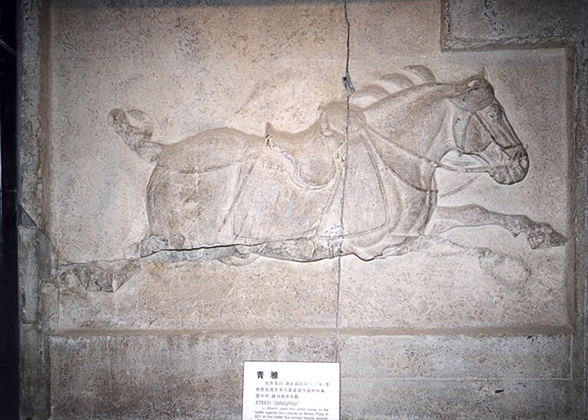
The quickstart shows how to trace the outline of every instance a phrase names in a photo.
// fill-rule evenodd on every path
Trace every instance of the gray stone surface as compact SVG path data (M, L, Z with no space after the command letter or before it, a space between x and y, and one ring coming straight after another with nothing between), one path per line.
M50 204L50 149L49 133L50 129L49 100L50 93L49 89L51 76L50 72L46 71L49 65L50 43L50 37L45 35L49 32L49 7L46 1L31 1L21 4L21 21L27 23L22 25L18 49L20 53L18 57L20 69L19 101L20 111L19 129L21 137L19 159L21 178L19 189L23 211L39 226L45 228L49 224Z
M438 336L410 337L362 336L341 338L338 353L335 335L273 335L206 335L65 336L51 337L53 418L107 418L130 419L146 417L199 418L239 418L243 360L332 361L337 355L342 364L342 418L357 419L394 418L494 418L528 418L555 419L557 415L573 413L567 397L571 391L569 356L570 336L481 338Z
M50 373L49 340L43 330L49 326L57 310L57 290L52 280L52 270L55 265L55 258L52 246L48 238L38 227L30 226L19 226L18 232L19 238L18 248L19 256L19 291L21 307L21 404L23 417L33 420L49 418L50 414L49 396L50 390L50 384L48 380Z
M342 338L340 342L339 356L342 362L342 377L349 379L415 379L419 378L446 379L551 379L564 380L571 379L571 366L570 353L572 345L570 336L514 336L492 337L444 336L392 336L386 335L364 336L359 335Z
M38 419L239 419L243 360L342 361L342 419L581 419L586 417L586 141L586 35L581 23L588 12L581 2L484 1L334 2L198 2L38 0L22 4L21 201L27 226L20 226L20 268L23 315L23 416ZM490 139L510 139L497 171L478 174L447 170L458 165L480 165L455 151ZM400 239L384 235L387 248L363 240L373 223L383 225L382 201L395 205L397 219L415 222L430 211L432 217L413 231L399 225ZM432 149L422 139L452 139L442 166L423 171ZM471 105L495 99L504 112L502 134L481 127L492 110ZM311 240L312 217L326 209L325 200L335 203L323 216L328 246ZM429 203L391 187L396 182L431 188ZM345 105L346 17L349 23L349 74L356 92ZM393 149L379 150L375 161L367 151L379 136L365 130L379 128ZM414 98L378 113L372 105L388 97ZM452 131L469 112L478 115L469 132ZM454 96L409 94L427 89L456 91ZM232 230L221 230L228 211L234 211ZM229 188L241 178L251 180L244 188ZM229 162L231 170L213 166L218 159ZM324 187L340 176L340 188ZM224 137L244 146L245 155ZM339 154L322 153L334 144ZM397 248L404 239L415 245Z
M20 289L21 300L22 322L26 324L31 323L35 323L38 319L38 305L39 287L38 280L40 276L38 264L38 246L37 242L38 238L38 229L34 227L27 227L21 226L19 229L19 267Z
M54 113L52 132L55 151L51 165L55 178L60 180L52 191L54 224L52 236L60 250L63 261L79 263L95 260L117 259L137 253L135 248L148 231L145 192L154 165L137 157L108 125L108 114L113 108L140 109L154 119L154 141L165 144L177 142L207 129L227 127L262 136L266 122L270 121L280 130L297 131L316 120L320 107L341 94L340 70L345 64L345 30L340 4L326 3L274 4L261 7L204 5L189 7L132 7L114 8L105 2L86 7L76 2L57 1L53 3L52 28L53 87ZM88 191L84 199L80 199L80 191Z
M566 328L569 322L566 283L552 274L559 269L560 276L566 270L560 253L552 250L538 252L536 263L522 265L516 260L506 260L473 256L449 255L434 261L425 254L411 254L401 257L371 262L368 266L351 258L343 258L340 291L339 316L340 326L347 328L482 328L536 327L540 326ZM485 269L493 263L492 270Z
M49 343L49 337L42 333L36 325L27 324L21 327L22 344L21 357L22 366L21 387L21 409L22 417L26 419L37 420L45 420L51 416L50 396L51 390L51 383L50 379L51 371L51 365Z
M274 260L259 260L245 267L232 267L216 262L203 263L149 264L143 267L138 275L126 283L115 294L86 291L74 276L65 276L60 284L58 327L64 329L168 329L175 330L316 328L332 328L336 327L337 281L336 261L324 261L293 267L297 263Z
M560 46L576 39L583 24L581 9L582 0L570 0L558 2L543 0L536 1L526 0L511 2L500 0L494 0L482 2L470 2L466 0L444 0L445 9L442 42L446 49L462 49L486 47L504 48L510 46L538 47L554 45Z
M54 112L53 195L51 234L63 263L76 263L72 272L88 290L115 291L126 281L150 283L145 268L154 254L164 278L174 278L177 291L202 285L183 276L180 282L168 260L189 259L201 248L204 258L242 265L257 256L307 262L351 253L364 260L390 255L383 263L346 259L340 263L341 323L342 327L492 327L529 326L567 327L568 321L567 265L569 144L566 119L566 58L564 50L473 53L466 56L441 54L437 40L439 10L428 3L350 4L350 67L357 93L350 98L352 110L347 119L339 72L346 57L335 48L343 43L341 25L341 5L331 4L219 7L123 9L122 14L107 6L86 8L59 1L53 7ZM132 328L163 325L194 329L248 324L251 318L237 322L205 321L242 317L242 311L216 316L196 307L209 298L186 305L186 312L157 308L155 314L127 315L129 310L98 311L110 302L124 299L89 295L82 302L63 289L59 315L64 327L118 324ZM429 165L465 146L491 166L489 174L463 174ZM493 143L494 147L513 146L496 155L486 153L487 129L476 126L487 105L496 101L504 126L501 133L513 133ZM400 38L375 36L376 27L397 27L412 13L423 17ZM311 25L323 42L311 53L322 60L314 63L307 55L313 41L292 29ZM179 32L170 31L169 22L177 19L205 23L206 32L188 25ZM242 38L214 23L225 19L246 24ZM294 265L277 265L264 275L285 279L296 269ZM141 307L160 308L166 297L148 292ZM280 72L286 53L305 71ZM178 34L198 34L198 46L182 47ZM470 121L462 134L447 134L459 118ZM288 306L288 294L269 292L279 306ZM224 288L212 284L204 296L219 298ZM116 308L130 308L139 295L126 290L133 296ZM397 79L417 85L400 91ZM248 284L245 267L233 272ZM472 140L478 132L484 133L477 149ZM404 107L410 102L431 104L417 108ZM174 45L174 60L162 60ZM375 103L381 94L395 99ZM305 90L287 90L303 82ZM94 321L84 319L84 312L93 314ZM185 65L198 57L198 67ZM296 14L294 7L303 7L306 13ZM238 68L224 65L239 60ZM471 83L480 85L468 94ZM554 249L531 249L548 245Z
M75 419L114 418L118 419L163 418L240 419L241 404L243 360L330 361L335 359L335 339L328 336L273 336L180 335L144 336L127 336L51 337L52 376L52 419Z
M453 1L443 2L444 16L442 31L442 48L453 51L479 49L488 49L553 45L566 46L570 63L568 88L570 99L568 115L573 141L572 160L574 167L570 189L574 204L573 219L573 230L576 240L573 259L574 275L569 284L574 286L568 292L571 298L576 300L575 311L570 318L576 332L572 351L574 363L573 369L575 383L580 395L577 405L584 410L584 417L588 409L588 385L586 372L587 320L586 315L587 307L586 294L587 290L585 257L587 240L585 223L579 222L586 219L586 184L587 162L585 144L587 136L588 109L586 101L588 74L587 55L588 28L584 23L588 17L588 9L585 2L579 1L555 2L544 1L536 2L523 1L514 3L498 0L482 3Z
M342 408L341 418L347 420L355 419L370 420L392 419L396 420L421 419L449 419L463 420L475 418L480 419L498 419L553 420L567 418L578 418L578 407L572 406L570 396L574 393L572 381L551 381L523 380L508 381L490 380L428 380L342 379L342 397L347 402Z

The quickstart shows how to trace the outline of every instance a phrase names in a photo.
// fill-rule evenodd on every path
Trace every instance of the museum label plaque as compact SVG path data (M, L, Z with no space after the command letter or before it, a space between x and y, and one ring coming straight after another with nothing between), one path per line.
M243 420L268 419L295 420L339 420L340 392L340 363L271 362L245 361L244 366L243 399Z

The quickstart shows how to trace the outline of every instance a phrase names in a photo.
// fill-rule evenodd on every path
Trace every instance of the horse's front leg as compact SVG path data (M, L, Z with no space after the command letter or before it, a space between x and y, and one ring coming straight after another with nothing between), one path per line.
M495 212L488 210L483 207L475 205L466 205L468 206L450 207L438 206L434 213L428 229L428 234L439 234L458 227L473 227L489 225L497 225L507 230L515 237L521 234L525 235L529 244L532 249L551 246L559 246L565 244L567 240L565 236L555 230L552 226L547 223L540 223L535 221L524 215L514 215Z

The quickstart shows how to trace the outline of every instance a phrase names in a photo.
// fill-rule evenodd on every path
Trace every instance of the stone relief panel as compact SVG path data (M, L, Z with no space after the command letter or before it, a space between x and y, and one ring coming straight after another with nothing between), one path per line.
M75 18L57 8L58 36L54 40L64 71L69 62L82 67L73 80L56 84L57 103L66 106L55 113L56 173L65 172L67 177L54 179L54 190L73 197L84 185L94 192L88 203L55 206L53 227L60 256L60 326L191 328L296 326L296 319L282 314L276 324L237 321L251 307L245 304L234 317L222 315L222 308L206 304L218 300L235 308L231 292L236 284L249 298L258 292L241 282L254 276L271 277L276 301L286 301L290 294L313 288L313 282L294 273L301 272L316 277L320 293L302 309L305 326L440 328L458 326L484 327L561 326L567 323L568 165L565 81L565 55L562 51L441 54L435 36L439 22L427 11L403 41L376 37L362 19L376 18L392 28L399 17L387 10L409 6L354 4L351 25L366 28L351 39L351 76L358 91L346 98L340 76L346 57L327 47L344 41L344 33L327 24L312 33L327 40L314 55L322 57L318 65L303 56L307 48L291 33L289 54L302 59L279 77L263 66L284 64L285 56L273 61L254 51L277 54L284 43L260 47L262 37L252 29L241 35L224 35L216 24L200 35L201 48L188 51L176 48L173 64L128 57L129 51L109 51L105 40L92 41L104 48L104 56L93 57L91 66L76 58L83 54L72 28L91 23L94 12L104 25L146 54L149 48L169 55L147 32L153 32L167 39L166 25L174 20L169 10L148 10L124 33L114 25L119 16L109 10L75 14ZM286 38L288 30L271 24L273 11L286 12L287 6L253 10L229 8L192 8L179 14L181 22L245 19L257 30L266 23ZM63 102L68 93L95 77L105 89L95 106L77 94L78 111ZM291 25L309 25L316 15L327 16L336 6L311 5L312 13L300 14ZM206 294L222 271L240 280L220 288L228 293ZM108 53L123 59L123 69L115 72L104 65L105 77L87 70L111 62ZM174 302L185 298L185 290L193 290L194 299L186 303L188 317L173 313ZM243 64L239 69L218 64L234 62L213 54L223 46ZM132 315L133 306L122 303L122 295L132 303L145 298L143 319ZM216 78L215 84L189 98L185 90ZM307 62L315 71L326 64L321 76L296 74ZM154 76L175 67L168 87ZM85 135L90 149L82 153L74 144ZM105 246L90 249L82 244L92 238ZM183 61L197 58L201 70L195 71ZM84 159L67 163L70 155L84 153ZM294 292L278 279L294 281ZM102 159L104 174L97 168L96 159ZM126 19L139 12L124 9ZM65 81L65 74L56 72L56 81ZM147 71L136 68L139 63L148 63ZM254 53L238 55L243 47Z
M528 154L512 127L490 83L480 74L455 83L440 83L426 66L409 66L408 70L421 78L418 83L397 72L381 79L402 87L393 94L375 83L352 95L349 102L330 103L324 107L318 120L308 128L297 133L279 132L268 122L264 138L227 128L207 131L169 145L152 142L153 126L144 112L134 109L127 112L117 108L110 112L109 119L114 130L139 157L155 163L146 191L150 233L138 247L143 257L165 250L203 250L224 262L237 265L249 263L259 256L302 262L308 262L352 254L363 260L399 255L430 246L436 234L461 226L499 225L515 236L524 235L531 249L563 245L567 239L547 223L534 221L526 216L497 213L480 206L437 207L436 170L486 174L499 184L509 185L524 181L530 165ZM490 249L471 251L482 258L496 258ZM450 243L441 243L447 253L465 251ZM445 162L444 158L452 152L467 159ZM493 271L498 260L487 264Z

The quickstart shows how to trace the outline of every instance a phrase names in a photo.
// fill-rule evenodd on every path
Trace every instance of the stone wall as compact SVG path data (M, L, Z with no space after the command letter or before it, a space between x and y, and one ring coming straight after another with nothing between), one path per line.
M434 1L120 1L54 1L22 2L21 71L21 184L20 269L23 317L23 418L40 419L236 419L241 417L242 369L244 360L335 361L341 362L341 411L343 419L581 419L586 417L586 241L585 222L587 111L586 6L580 2Z

